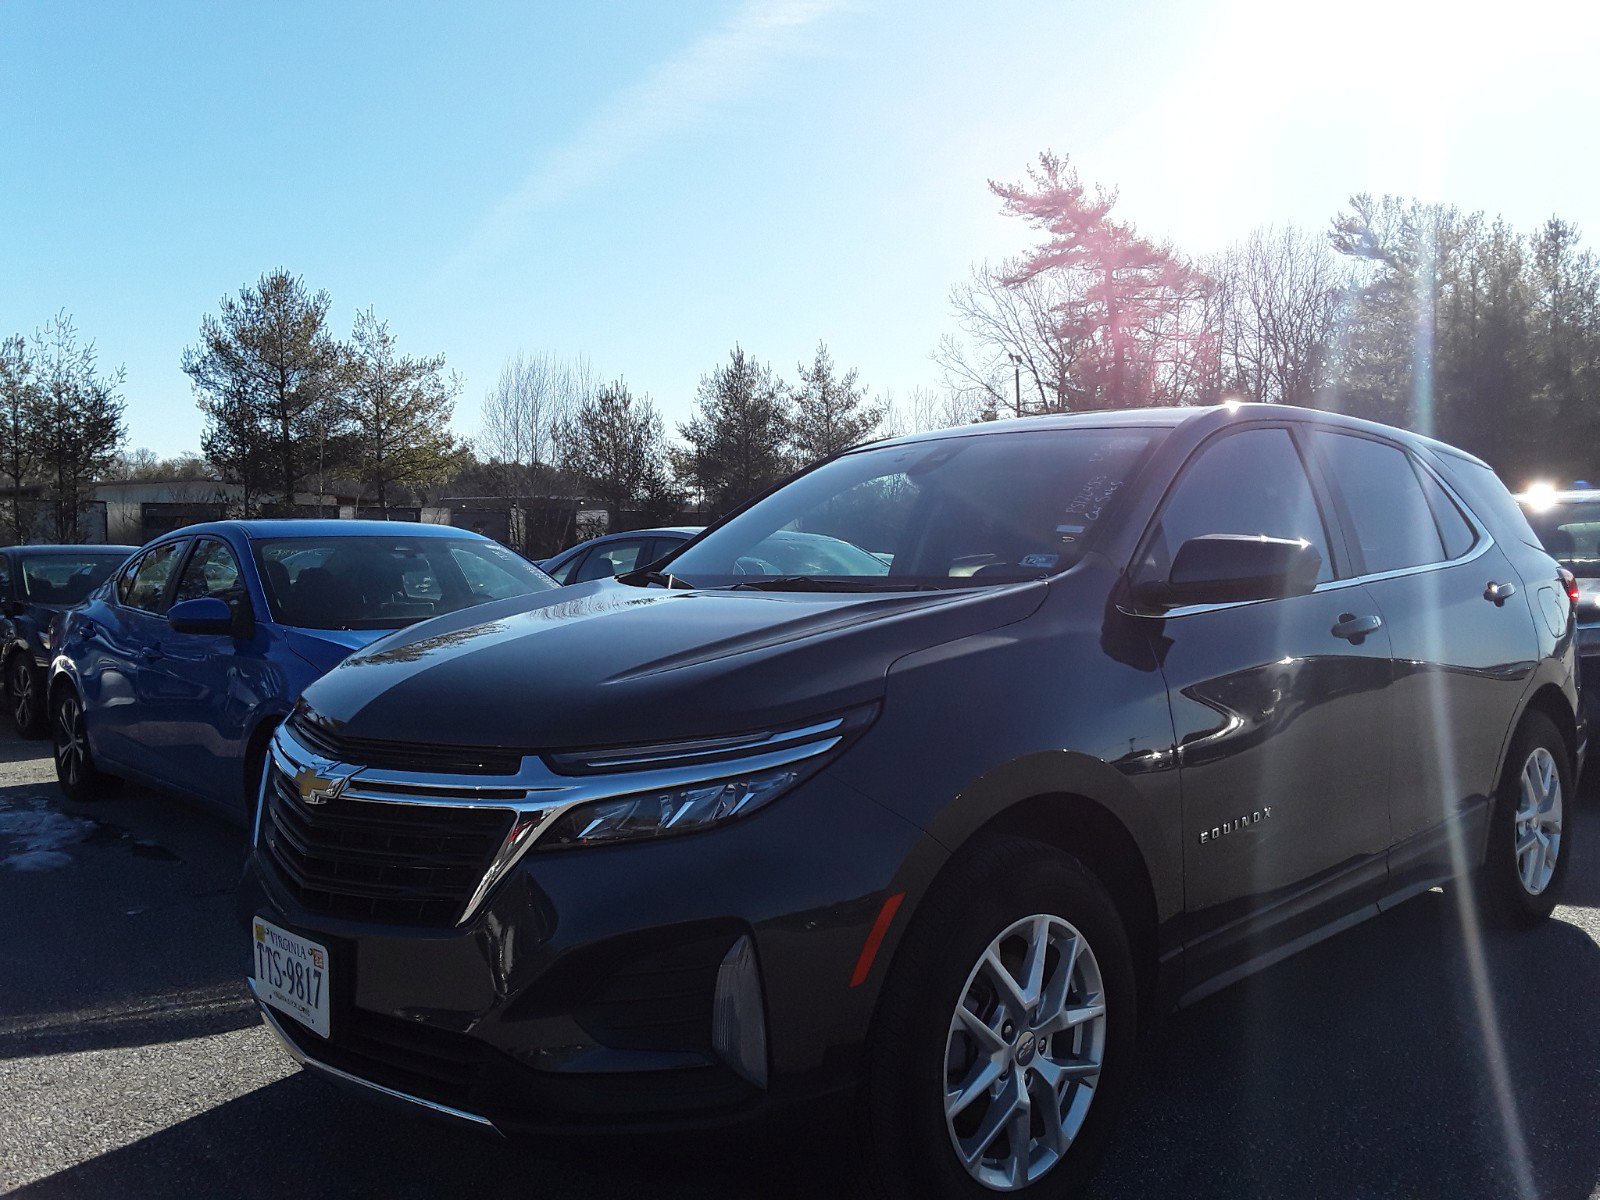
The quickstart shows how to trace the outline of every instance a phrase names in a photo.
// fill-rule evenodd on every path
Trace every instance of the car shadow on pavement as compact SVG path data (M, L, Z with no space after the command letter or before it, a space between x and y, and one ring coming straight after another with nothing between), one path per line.
M246 1028L258 1020L243 983L248 956L231 906L245 845L238 829L178 801L130 786L104 802L72 804L63 800L52 777L35 762L33 771L9 773L0 795L0 1060L169 1042ZM38 744L0 739L0 759L26 765ZM7 759L21 745L27 753Z
M302 1072L217 1107L148 1138L12 1192L25 1200L80 1200L81 1196L161 1197L194 1185L208 1195L247 1198L292 1195L298 1200L371 1195L390 1200L462 1196L493 1200L538 1196L546 1200L746 1200L750 1197L805 1200L839 1194L835 1185L801 1162L775 1166L774 1160L725 1149L700 1156L679 1149L656 1153L615 1137L599 1142L564 1142L548 1148L521 1145L376 1106Z
M1600 1123L1596 1123L1595 1064L1600 1062L1600 953L1590 932L1559 918L1531 931L1466 931L1453 894L1435 891L1237 985L1169 1020L1147 1047L1143 1087L1091 1195L1098 1198L1180 1195L1191 1197L1498 1197L1589 1198L1600 1178Z

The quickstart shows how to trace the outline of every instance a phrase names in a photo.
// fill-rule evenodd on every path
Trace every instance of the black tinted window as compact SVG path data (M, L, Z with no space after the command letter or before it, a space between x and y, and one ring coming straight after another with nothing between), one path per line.
M1438 562L1446 557L1440 532L1409 456L1396 447L1361 437L1318 431L1313 437L1328 474L1346 502L1365 573L1379 573Z
M1444 544L1445 555L1449 559L1459 558L1468 552L1476 541L1476 533L1458 507L1438 481L1425 471L1419 471L1418 474Z
M1541 547L1541 542L1515 499L1497 475L1487 466L1447 453L1438 453L1436 457L1447 479L1473 510L1479 519L1497 538L1515 538L1535 547Z
M794 480L709 533L672 562L672 575L702 587L747 584L762 577L846 579L855 589L902 586L976 586L1031 579L1059 571L1075 561L1107 513L1115 509L1121 489L1160 433L1143 429L1078 428L969 435L877 447L846 454Z
M1333 573L1326 532L1306 471L1290 435L1284 429L1256 429L1230 434L1206 444L1188 464L1165 502L1140 574L1151 579L1166 579L1176 550L1188 539L1210 534L1241 534L1303 540L1315 547L1323 560L1318 580L1331 580Z

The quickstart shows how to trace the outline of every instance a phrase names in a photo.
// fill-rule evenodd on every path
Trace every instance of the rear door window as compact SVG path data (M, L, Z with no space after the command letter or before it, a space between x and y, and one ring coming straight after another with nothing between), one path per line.
M1330 481L1342 497L1365 574L1377 574L1440 562L1448 558L1438 525L1409 455L1397 447L1361 436L1317 430L1312 438Z
M611 577L631 571L640 563L640 552L644 545L643 540L629 539L609 543L593 549L577 574L576 582L584 582Z
M1333 565L1325 523L1301 457L1289 433L1283 428L1257 428L1231 433L1204 444L1186 466L1166 500L1143 557L1140 578L1165 579L1170 572L1172 558L1185 540L1222 533L1309 541L1322 557L1318 581L1333 579Z

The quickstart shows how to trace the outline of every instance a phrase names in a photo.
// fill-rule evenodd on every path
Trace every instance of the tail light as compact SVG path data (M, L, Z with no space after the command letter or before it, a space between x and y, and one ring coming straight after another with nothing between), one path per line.
M1564 588L1572 609L1576 611L1579 601L1579 588L1576 575L1565 567L1560 567L1558 571L1558 578Z

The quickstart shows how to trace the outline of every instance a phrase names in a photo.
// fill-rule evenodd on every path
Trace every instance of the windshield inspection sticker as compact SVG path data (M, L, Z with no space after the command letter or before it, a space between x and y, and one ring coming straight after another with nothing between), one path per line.
M1059 561L1060 556L1052 553L1031 553L1023 557L1020 561L1021 566L1028 568L1050 569L1055 567Z

